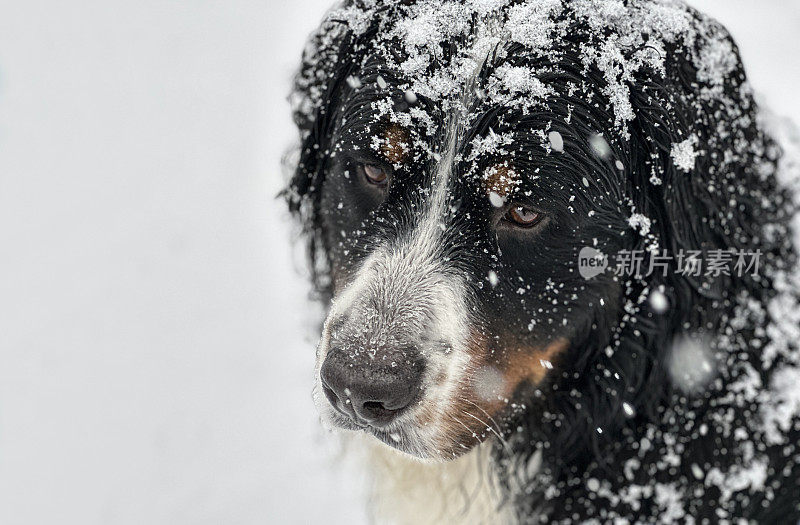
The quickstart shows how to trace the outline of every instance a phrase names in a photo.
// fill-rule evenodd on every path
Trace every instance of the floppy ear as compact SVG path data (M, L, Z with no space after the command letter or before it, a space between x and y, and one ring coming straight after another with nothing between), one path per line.
M352 46L352 35L345 22L339 22L328 17L307 44L303 54L301 68L296 77L290 99L292 104L294 121L298 128L301 140L300 156L288 189L292 194L288 196L293 210L300 206L302 199L313 195L318 185L318 178L322 176L322 166L330 138L332 114L337 106L335 99L350 69L347 58Z
M282 193L288 204L291 212L300 219L308 244L308 251L311 262L312 280L317 291L324 296L329 296L329 267L319 211L322 187L325 177L325 166L329 153L332 131L337 108L348 77L355 69L360 60L359 43L368 38L370 30L358 36L348 27L347 22L338 18L337 11L330 12L317 31L309 40L303 54L301 69L296 76L290 99L295 123L299 129L301 142L294 172L287 187Z
M699 151L708 143L706 135L708 123L703 120L682 88L669 77L661 84L651 83L647 90L639 91L632 97L638 115L647 115L636 122L638 147L633 149L642 157L635 165L644 169L638 175L642 191L648 198L650 210L661 220L661 241L664 248L671 250L682 248L695 249L709 238L710 233L707 222L702 221L701 217L707 217L714 204L703 187L705 180L705 158L694 158L689 168L685 161L679 168L672 155L673 148L684 143L690 150ZM692 151L687 151L687 157L691 157Z
M668 49L665 72L643 71L631 86L630 100L637 118L629 122L630 142L624 152L628 161L623 183L637 211L650 219L661 250L674 257L679 250L703 250L738 247L743 240L732 237L743 230L741 217L731 214L729 180L734 177L746 190L759 185L751 154L744 150L739 158L725 155L756 135L752 103L742 86L744 78L739 62L722 86L704 85L686 49ZM566 378L553 395L563 416L570 423L550 431L551 453L567 458L581 450L592 450L594 455L589 460L600 463L618 435L618 430L636 423L637 418L659 419L658 410L671 387L664 363L673 337L689 320L696 329L717 318L722 310L710 307L713 298L723 297L730 286L732 277L722 275L693 277L676 273L674 266L665 278L657 271L644 280L634 283L627 296L635 298L645 289L663 285L671 308L665 313L655 313L647 300L636 307L636 323L628 323L618 336L619 342L612 356L606 354L600 345L583 354L592 360L574 380ZM627 417L622 408L626 399L636 408L636 419ZM592 343L610 340L601 335L599 323L594 329ZM645 249L645 238L637 236L631 249ZM614 370L618 374L609 377L593 374L593 370ZM572 389L582 394L579 409L571 397ZM722 96L708 96L711 88L722 90ZM752 206L750 211L740 213L744 218L758 207ZM698 316L698 308L704 309L705 315ZM599 435L596 428L606 429ZM685 144L687 152L677 145Z
M685 49L667 49L666 73L663 78L641 82L630 99L639 118L633 123L633 135L638 143L632 150L642 157L634 164L642 169L636 182L645 198L647 211L660 238L660 247L673 257L681 250L698 250L735 249L752 247L753 227L763 221L754 215L762 205L753 201L757 192L750 191L763 185L755 168L754 151L763 146L763 138L755 124L755 106L745 84L745 77L735 45L727 34L719 34L720 41L733 56L733 67L721 83L714 80L704 81L705 76L696 66L691 57L701 55L700 51L688 54ZM672 283L706 297L719 298L730 285L730 278L723 276L677 276L672 269ZM743 191L734 193L733 186Z

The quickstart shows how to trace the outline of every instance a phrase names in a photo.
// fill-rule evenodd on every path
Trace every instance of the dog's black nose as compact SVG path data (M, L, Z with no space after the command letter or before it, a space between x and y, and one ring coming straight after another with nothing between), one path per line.
M412 350L372 353L361 351L353 353L339 349L332 349L325 358L320 372L323 391L330 402L338 411L353 419L356 423L376 427L385 426L414 401L420 389L424 367L421 358Z

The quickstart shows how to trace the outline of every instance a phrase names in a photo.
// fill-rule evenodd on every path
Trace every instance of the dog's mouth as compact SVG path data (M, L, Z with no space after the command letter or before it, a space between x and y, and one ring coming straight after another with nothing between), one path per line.
M326 385L323 379L321 383L321 388L326 399L339 415L352 422L358 428L381 430L390 425L393 421L398 420L406 413L410 411L421 402L424 397L424 392L420 391L409 396L409 400L401 399L391 405L381 401L363 401L364 406L357 411L354 406L354 401L352 397L340 398L331 386ZM345 394L353 394L348 390Z
M420 434L419 427L412 418L405 420L399 419L385 426L374 426L367 422L355 420L350 416L337 410L329 411L323 410L324 417L330 425L343 430L357 432L364 432L374 437L384 444L396 450L420 459L447 459L441 448L437 447L432 449L427 442Z
M453 428L449 431L439 425L421 422L419 417L411 415L399 418L384 426L376 426L367 422L357 420L336 410L337 409L322 408L323 419L332 426L347 431L364 432L374 437L384 444L394 449L419 459L436 460L440 461L453 459L467 452L496 432L503 432L500 427L492 427L492 423L488 423L482 428L468 428L465 418L462 429Z

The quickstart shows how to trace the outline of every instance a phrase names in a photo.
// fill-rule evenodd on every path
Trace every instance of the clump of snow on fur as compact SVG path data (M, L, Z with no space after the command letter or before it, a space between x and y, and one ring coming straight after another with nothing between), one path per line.
M676 167L680 170L688 173L694 169L696 159L699 153L696 149L698 143L698 139L696 135L691 135L690 137L681 142L673 144L670 155Z
M538 78L535 70L525 67L503 64L496 69L489 80L487 91L488 98L494 103L521 108L528 110L545 101L547 97L556 93Z
M769 401L762 406L762 412L767 440L770 444L780 444L784 442L784 433L788 432L800 414L800 368L786 365L774 372L770 385L771 395Z
M720 501L728 501L734 493L748 489L754 491L763 489L767 476L768 461L764 458L760 458L751 461L748 465L744 466L735 465L728 472L723 472L718 468L712 468L705 476L706 485L710 485L717 486L721 492Z
M558 26L554 18L563 11L563 5L561 0L541 0L534 2L526 2L515 5L509 10L507 26L511 40L524 45L534 50L545 50L551 46L554 33L556 33Z
M651 222L649 218L639 213L633 213L628 219L628 223L630 227L639 232L641 236L646 236L649 234L651 226Z
M349 86L353 89L357 89L361 87L362 85L360 79L357 77L352 75L347 77L346 81Z
M504 147L512 144L514 139L513 134L509 132L499 134L490 129L488 133L484 136L475 137L471 142L471 151L466 160L474 160L486 154L506 154L506 150Z

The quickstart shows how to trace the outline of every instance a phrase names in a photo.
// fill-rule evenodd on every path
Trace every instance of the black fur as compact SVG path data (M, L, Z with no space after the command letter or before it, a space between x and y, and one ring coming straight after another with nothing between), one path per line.
M547 213L551 221L533 240L514 231L494 231L491 211L466 188L455 191L448 240L443 250L473 282L483 331L498 341L547 341L566 336L571 344L544 385L522 385L514 397L527 405L526 411L504 414L503 423L512 451L497 445L494 458L508 476L504 482L520 522L628 519L647 523L667 518L656 484L673 485L684 505L673 519L714 522L744 518L764 523L800 521L800 433L796 419L781 444L768 444L758 421L760 400L737 394L735 390L750 369L758 373L763 395L774 370L792 358L781 355L766 364L761 351L769 342L773 310L756 316L741 313L745 299L765 307L777 294L775 276L797 264L788 223L796 209L774 175L781 151L757 124L758 113L734 44L720 26L710 25L731 47L735 67L719 88L725 96L706 98L687 42L671 42L665 49L665 72L642 68L628 84L635 117L621 133L606 93L604 72L581 63L581 46L606 38L568 10L559 17L569 28L552 57L535 56L516 44L487 62L482 80L504 63L535 68L556 93L542 106L529 111L488 106L478 99L470 111L468 137L514 131L513 154L460 163L456 172L467 182L475 172L508 158L518 172L543 174L536 184L522 183L534 193L528 202ZM387 122L375 119L372 103L386 97L375 85L378 74L392 87L403 81L374 43L389 17L402 17L411 2L385 4L360 35L333 20L318 36L313 55L306 57L295 91L318 102L317 106L295 112L303 143L296 171L285 194L308 236L316 286L323 300L330 300L336 279L345 279L378 241L398 235L414 221L412 203L421 199L434 162L428 152L416 150L414 163L397 169L398 182L384 200L356 189L340 175L360 160L378 163L368 144ZM575 273L578 250L593 244L606 253L657 246L674 254L683 250L741 249L762 252L762 275L687 277L674 271L641 279L615 279L609 274L588 282ZM674 387L666 368L674 340L685 334L706 333L717 352L717 378L694 396ZM764 487L744 487L726 498L707 476L714 468L726 473L756 454L769 460ZM671 146L697 134L702 152L690 174L678 170L670 156ZM422 96L417 103L436 118L432 132L416 127L417 140L435 151L448 117ZM566 143L562 156L544 151L538 129L558 130ZM672 308L662 314L636 299L661 286ZM650 235L639 235L626 223L633 209L653 220ZM569 319L566 325L545 322L532 335L526 326L532 312L544 307L549 320ZM612 150L606 159L596 155L586 138L600 131ZM543 452L543 468L528 480L523 467L539 449ZM575 295L553 309L547 280L563 285L560 297ZM476 286L491 269L504 276L497 288ZM395 113L403 113L410 107L399 88L393 97ZM443 49L436 66L446 65L457 51ZM347 84L351 74L361 79L360 89ZM641 498L619 497L644 487ZM399 42L389 49L401 57L404 50ZM689 11L698 24L708 22L702 15ZM469 140L464 140L463 159L470 156ZM632 418L623 409L623 402L635 408ZM515 293L521 281L529 285L522 294ZM464 223L465 209L473 219ZM699 480L694 465L705 474Z

